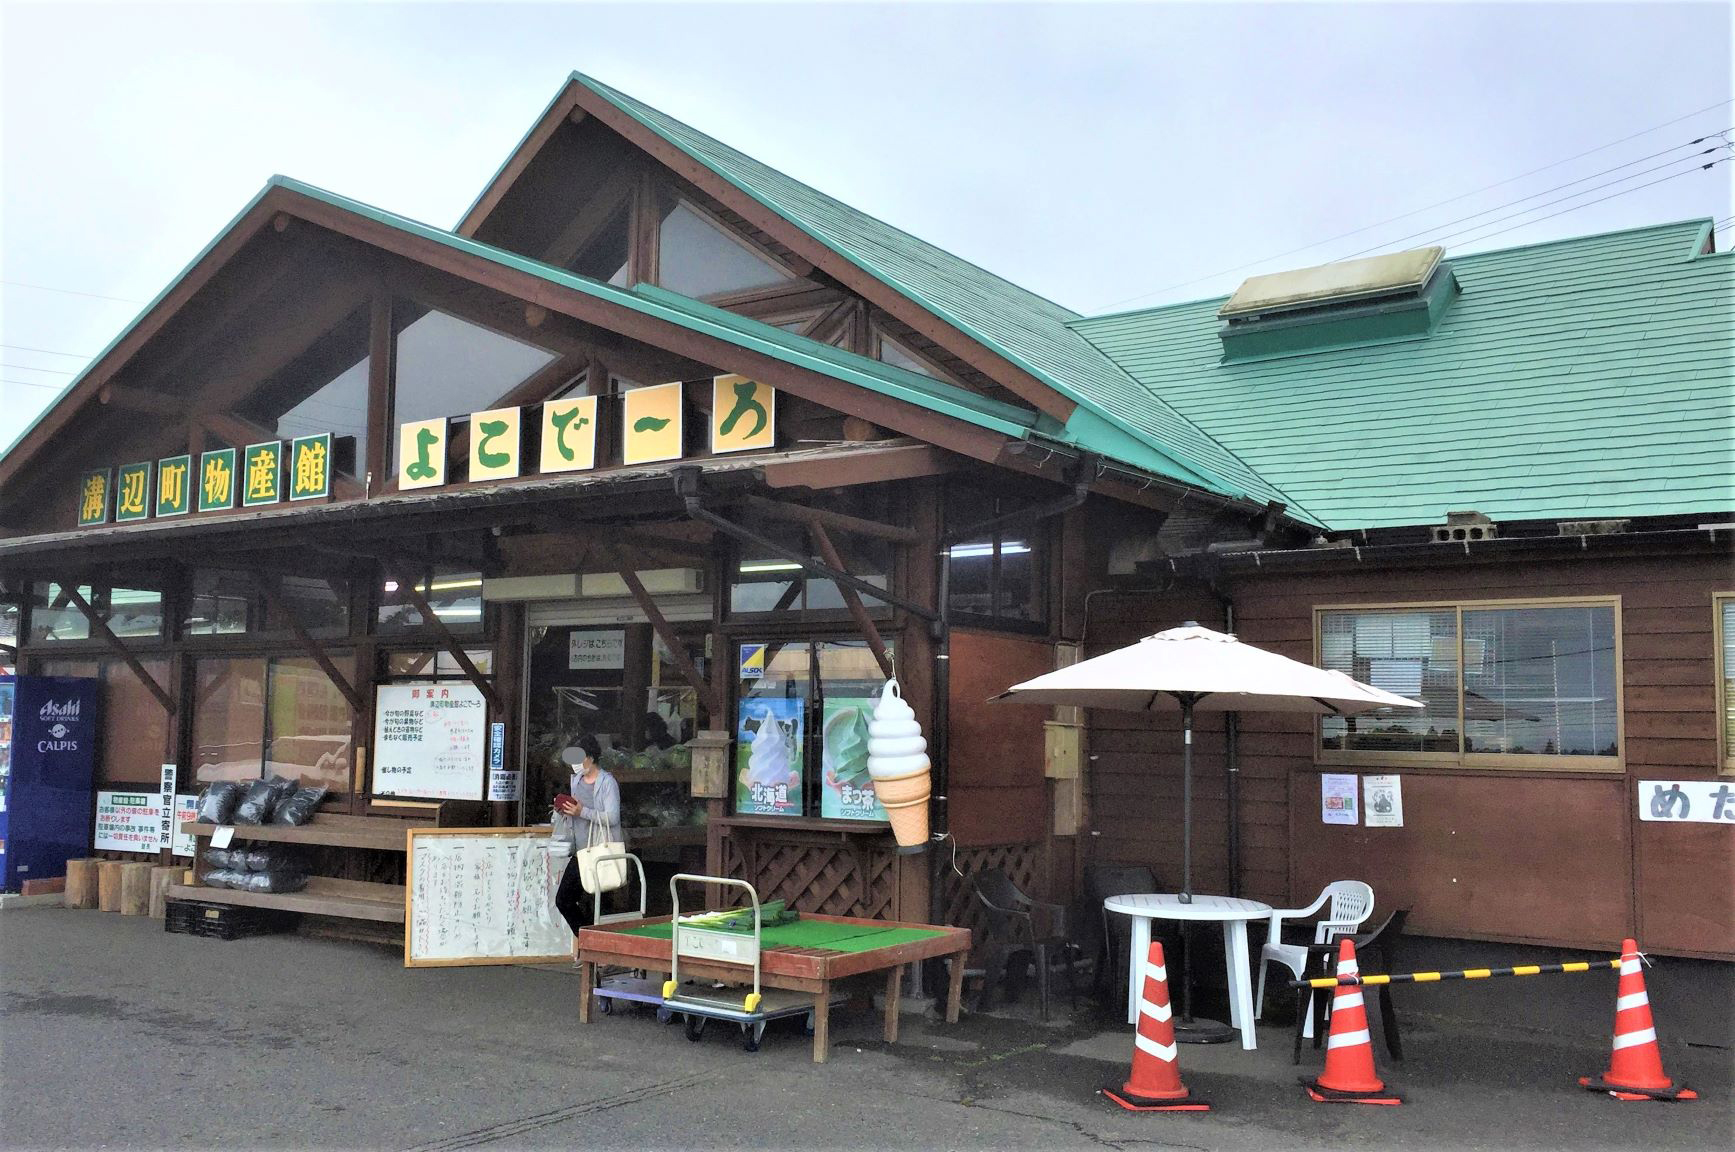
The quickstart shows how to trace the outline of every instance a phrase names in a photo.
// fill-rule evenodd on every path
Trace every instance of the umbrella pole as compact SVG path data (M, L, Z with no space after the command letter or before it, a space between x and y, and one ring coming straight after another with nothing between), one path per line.
M1225 1024L1212 1020L1195 1020L1192 1010L1194 971L1192 960L1195 921L1185 919L1181 922L1184 974L1182 985L1182 1014L1175 1024L1176 1040L1185 1043L1219 1043L1229 1040L1234 1032ZM1183 872L1180 902L1186 905L1192 903L1191 882L1191 821L1193 719L1197 694L1176 694L1181 706L1184 738L1183 753Z
M1184 904L1191 903L1191 820L1193 717L1194 699L1191 694L1180 696L1184 737L1183 764L1183 873L1180 900Z

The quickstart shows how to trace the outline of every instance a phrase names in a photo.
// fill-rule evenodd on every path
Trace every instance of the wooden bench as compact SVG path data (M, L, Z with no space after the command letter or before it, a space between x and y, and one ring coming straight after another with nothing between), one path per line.
M333 917L402 924L405 920L406 889L404 885L314 876L303 890L290 893L263 893L185 884L170 885L167 898L283 910ZM433 818L412 819L319 812L307 825L233 825L233 841L284 843L400 852L407 851L408 830L472 824L480 817L475 805L454 802L439 805ZM195 874L202 877L208 842L219 826L190 820L182 825L183 832L196 841Z

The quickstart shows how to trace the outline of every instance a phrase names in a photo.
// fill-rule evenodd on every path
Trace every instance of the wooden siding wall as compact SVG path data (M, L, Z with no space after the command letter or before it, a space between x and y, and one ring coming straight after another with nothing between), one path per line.
M1053 646L1048 640L955 629L951 635L949 711L949 826L960 848L1045 841L1052 817L1044 773L1044 721L1050 717L1050 708L987 701L1011 685L1050 671L1054 665Z
M1325 604L1619 595L1622 602L1625 773L1498 771L1414 767L1398 761L1339 770L1403 774L1405 828L1326 826L1320 820L1312 721L1284 715L1243 719L1243 768L1283 772L1291 779L1289 895L1301 900L1332 879L1361 876L1374 884L1380 905L1412 907L1411 926L1417 933L1605 948L1632 934L1653 951L1735 956L1735 839L1726 827L1645 823L1637 818L1637 782L1649 778L1712 778L1717 772L1711 595L1731 583L1727 558L1698 556L1650 559L1597 559L1282 577L1243 581L1233 589L1239 636L1303 661L1313 659L1313 608Z
M1316 605L1599 596L1621 597L1625 772L1478 770L1387 762L1341 767L1316 764L1313 720L1304 716L1250 714L1241 718L1242 894L1269 902L1305 901L1332 879L1363 878L1375 886L1378 907L1409 906L1411 930L1422 934L1607 949L1629 934L1654 951L1735 959L1735 837L1726 826L1640 822L1636 805L1641 779L1715 779L1717 756L1711 596L1735 583L1725 557L1687 556L1269 576L1240 580L1231 588L1240 638L1311 663ZM1179 718L1093 711L1089 735L1093 860L1151 865L1163 886L1179 884ZM1188 618L1220 628L1222 611L1212 596L1183 588L1168 592L1099 596L1091 605L1087 654L1095 654ZM1214 716L1198 727L1195 746L1194 879L1199 891L1228 892L1222 722ZM1405 828L1325 826L1319 818L1320 772L1397 773L1403 777Z
M1179 712L1143 713L1093 710L1088 713L1087 781L1090 801L1091 863L1146 865L1156 874L1159 890L1178 890L1182 877L1181 835L1182 741ZM1241 894L1264 901L1283 901L1287 894L1288 758L1307 753L1307 741L1261 730L1259 716L1242 719L1241 758ZM1200 892L1229 893L1225 719L1221 715L1203 714L1195 722L1193 788L1193 889ZM1097 595L1090 605L1085 656L1095 656L1191 619L1218 630L1223 626L1222 604L1204 590L1183 588L1167 593L1117 593Z

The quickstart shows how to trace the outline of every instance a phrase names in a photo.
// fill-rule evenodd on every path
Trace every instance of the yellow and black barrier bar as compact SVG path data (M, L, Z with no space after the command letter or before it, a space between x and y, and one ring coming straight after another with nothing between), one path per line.
M1408 973L1404 974L1374 974L1289 981L1290 988L1328 989L1339 986L1375 986L1402 983L1424 983L1451 980L1474 980L1501 977L1584 972L1606 969L1619 969L1621 961L1619 957L1603 960L1570 962L1554 964Z

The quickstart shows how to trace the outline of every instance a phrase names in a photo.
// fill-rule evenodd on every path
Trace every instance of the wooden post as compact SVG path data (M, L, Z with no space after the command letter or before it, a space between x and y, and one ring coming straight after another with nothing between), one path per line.
M120 880L119 910L123 915L142 916L148 913L150 905L152 864L148 862L126 862L120 866Z
M64 892L64 906L70 908L97 908L99 900L98 859L91 858L67 861L66 881Z
M166 919L167 888L180 882L183 870L181 865L153 866L150 875L149 914L153 919Z
M122 868L126 862L115 860L101 860L98 865L98 906L101 911L119 912L121 905Z

